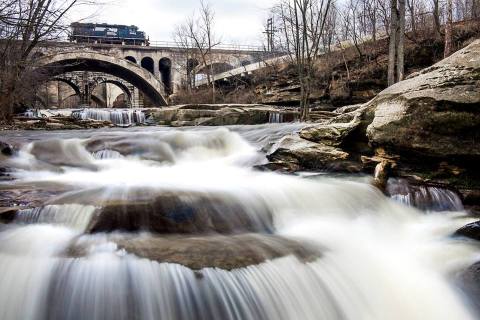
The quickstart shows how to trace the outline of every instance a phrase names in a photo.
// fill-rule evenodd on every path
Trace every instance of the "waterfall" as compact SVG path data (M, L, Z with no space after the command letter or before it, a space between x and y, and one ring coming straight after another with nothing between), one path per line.
M465 294L452 284L452 277L478 259L478 248L451 235L460 227L472 221L463 211L460 200L454 192L433 186L414 186L393 180L389 182L390 198L365 182L347 178L330 178L322 174L306 178L252 169L266 156L261 150L282 136L285 130L297 131L298 125L264 125L226 128L193 128L188 129L146 128L139 130L108 130L92 132L48 133L33 136L8 163L16 180L0 183L2 187L32 188L46 191L45 202L36 208L20 210L12 223L0 226L0 319L33 319L37 320L78 319L109 320L198 319L267 320L271 319L386 320L478 320ZM48 191L55 191L55 196L48 196Z
M30 118L37 118L41 117L41 114L39 110L37 109L30 109L28 110L22 114L24 116Z
M145 115L143 111L134 109L93 109L85 108L87 109L77 110L72 112L72 117L83 120L91 119L94 120L108 121L118 126L130 126L134 124L145 124Z
M93 215L96 209L94 206L89 206L74 204L70 204L66 205L49 205L44 207L21 210L17 213L15 218L18 223L35 224L54 224L63 225L79 231L84 231L90 222Z
M121 153L118 152L118 151L106 149L102 149L93 153L93 157L96 159L118 159L122 157Z
M283 119L283 114L280 112L269 112L269 123L280 123L284 122Z
M406 180L400 179L389 179L387 186L387 192L395 200L406 205L414 206L423 210L444 211L460 211L464 210L462 202L458 194L451 190L435 186L413 185L409 184Z

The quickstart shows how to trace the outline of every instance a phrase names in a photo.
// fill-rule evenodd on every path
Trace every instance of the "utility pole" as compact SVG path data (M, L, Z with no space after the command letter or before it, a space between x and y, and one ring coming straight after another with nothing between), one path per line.
M275 31L274 26L274 22L273 18L268 18L270 19L267 19L266 29L264 33L267 35L267 51L269 52L273 52L274 50L274 35Z

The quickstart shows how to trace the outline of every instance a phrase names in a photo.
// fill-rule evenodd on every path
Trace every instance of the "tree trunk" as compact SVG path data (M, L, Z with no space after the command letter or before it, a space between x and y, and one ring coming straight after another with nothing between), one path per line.
M434 21L435 27L434 25L435 31L435 35L439 38L441 38L441 30L440 15L439 0L433 0L434 7L433 10L433 15Z
M210 81L209 85L211 85L211 99L212 103L215 103L216 99L215 86L215 77L213 68L213 64L214 63L210 62L210 66L208 68L208 74L210 74Z
M452 52L453 51L452 46L452 30L453 28L452 23L453 25L452 18L453 13L452 4L452 0L447 0L447 21L445 29L445 40L444 57L448 57Z
M417 31L416 28L416 17L415 8L415 4L414 0L407 0L407 3L411 18L411 27L412 31L413 39L415 39Z
M395 68L396 48L397 24L398 20L397 11L397 0L391 0L391 9L390 32L389 54L388 73L388 86L395 84Z
M404 56L405 34L405 0L398 0L399 8L398 16L399 22L398 30L397 49L397 76L398 81L402 81L404 78Z

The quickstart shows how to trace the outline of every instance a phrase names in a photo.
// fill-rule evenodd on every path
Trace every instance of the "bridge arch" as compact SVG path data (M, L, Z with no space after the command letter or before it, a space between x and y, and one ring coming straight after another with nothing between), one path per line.
M137 64L137 61L135 57L131 56L126 56L125 59L135 64Z
M172 63L171 59L164 57L159 60L159 70L161 77L162 82L165 87L165 91L169 94L173 93L172 92Z
M112 84L120 88L124 95L125 95L127 107L132 107L132 100L133 94L129 88L123 83L119 81L110 79L99 79L91 89L92 94L93 93L96 87L102 84Z
M51 81L57 81L62 82L68 85L74 90L75 94L79 96L81 95L81 91L77 84L76 84L70 80L62 78L63 77L56 77L50 80Z
M151 73L153 74L155 73L154 60L150 57L144 57L141 61L141 67L145 69Z
M48 75L52 78L67 72L84 71L100 72L112 75L122 79L136 87L155 105L161 106L168 105L163 95L164 92L162 83L149 72L137 65L132 64L127 60L96 52L78 51L71 51L48 55L37 60L37 71Z

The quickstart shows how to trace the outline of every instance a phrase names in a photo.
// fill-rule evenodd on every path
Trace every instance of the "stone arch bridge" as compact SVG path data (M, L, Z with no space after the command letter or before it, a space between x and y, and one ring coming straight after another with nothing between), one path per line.
M191 78L189 74L193 70L200 78L208 72L221 73L250 63L254 63L262 59L263 52L231 49L214 50L212 56L212 65L202 68L197 60L186 58L185 50L179 48L134 46L99 44L82 44L53 42L42 45L35 54L37 70L46 75L49 80L61 83L69 90L68 96L76 95L79 105L89 105L95 102L100 105L109 107L106 90L101 96L94 92L99 84L105 84L116 87L116 92L122 96L126 107L163 106L168 104L169 96L174 93ZM49 86L39 98L40 105L48 107L61 107L61 102L65 97L60 97L60 89L56 90Z

